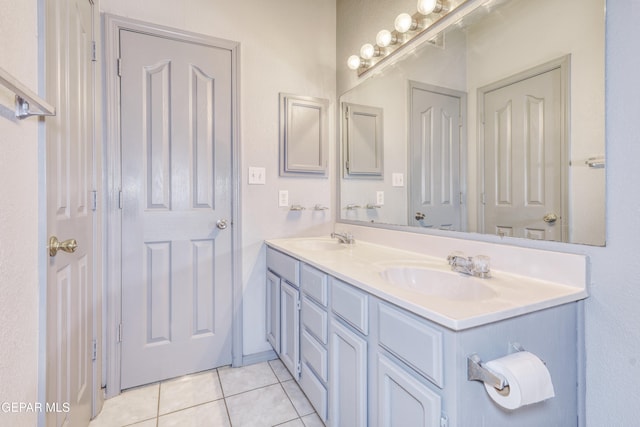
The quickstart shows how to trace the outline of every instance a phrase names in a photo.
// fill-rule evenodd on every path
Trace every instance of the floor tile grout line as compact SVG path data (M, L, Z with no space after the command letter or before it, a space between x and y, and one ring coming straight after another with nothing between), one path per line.
M226 398L222 384L219 371L216 369L217 376L219 385L220 385L220 389L222 393L223 397L223 401L229 424L230 427L232 427L232 424L230 412L228 407Z

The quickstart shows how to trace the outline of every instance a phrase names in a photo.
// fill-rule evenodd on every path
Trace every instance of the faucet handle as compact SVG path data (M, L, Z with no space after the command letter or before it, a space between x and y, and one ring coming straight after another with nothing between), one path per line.
M465 254L463 252L459 251L453 251L447 256L447 260L450 265L457 261L456 260L460 258L465 259L467 258Z
M490 257L485 255L479 255L472 257L472 269L475 276L482 277L490 277Z

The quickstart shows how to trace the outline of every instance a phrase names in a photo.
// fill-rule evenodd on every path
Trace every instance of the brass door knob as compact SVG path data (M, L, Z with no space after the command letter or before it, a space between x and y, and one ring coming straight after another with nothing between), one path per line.
M424 220L425 218L425 214L421 212L416 212L415 217L416 220L419 221Z
M78 245L76 239L70 239L60 242L56 236L52 236L49 240L49 255L52 257L56 256L56 255L59 250L69 253L74 253Z
M558 218L557 214L553 213L548 213L543 217L543 221L547 223L552 224L556 222Z

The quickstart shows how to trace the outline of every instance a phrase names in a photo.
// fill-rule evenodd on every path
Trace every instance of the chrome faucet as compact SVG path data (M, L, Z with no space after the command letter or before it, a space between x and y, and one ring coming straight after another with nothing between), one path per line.
M487 278L491 277L489 265L490 261L489 257L484 255L480 255L473 257L467 257L463 254L458 252L453 252L446 258L452 270L458 272L480 278Z
M355 240L350 232L340 233L333 232L332 234L331 232L331 238L336 238L338 239L340 243L350 244L354 244Z

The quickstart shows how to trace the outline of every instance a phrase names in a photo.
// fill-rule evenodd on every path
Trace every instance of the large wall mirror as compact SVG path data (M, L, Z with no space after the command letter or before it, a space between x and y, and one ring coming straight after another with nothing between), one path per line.
M339 221L412 227L416 230L437 229L594 245L605 245L605 157L604 76L605 0L507 0L487 2L459 21L447 26L435 44L426 42L382 67L367 72L358 85L340 97L340 106L359 105L380 111L384 157L382 179L361 179L341 174L339 198Z

